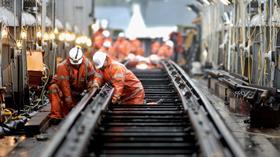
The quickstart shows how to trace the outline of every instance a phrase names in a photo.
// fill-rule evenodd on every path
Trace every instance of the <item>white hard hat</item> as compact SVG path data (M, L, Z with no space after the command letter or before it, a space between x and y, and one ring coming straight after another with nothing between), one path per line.
M120 32L118 35L118 37L125 37L125 33L124 32Z
M133 40L138 39L134 36L130 36L129 39L129 40Z
M131 53L129 53L127 57L128 60L134 60L135 59L135 55Z
M135 58L135 59L137 62L141 62L145 61L145 57L141 56L142 55L137 55Z
M82 48L76 47L72 48L69 52L69 59L71 64L74 65L78 65L82 63L83 59L83 53L81 49Z
M160 57L157 55L153 54L149 56L150 61L154 64L158 64L160 61Z
M106 57L106 53L105 53L101 51L97 51L93 56L93 61L95 65L96 68L99 69L103 67Z
M104 37L108 38L109 36L110 38L110 32L108 30L104 30L102 33Z
M103 45L104 47L109 48L112 46L111 42L107 40L103 43Z
M101 28L105 29L108 28L109 22L107 19L102 19L100 23L101 27Z
M165 42L166 45L172 48L174 47L174 43L170 40L169 40Z

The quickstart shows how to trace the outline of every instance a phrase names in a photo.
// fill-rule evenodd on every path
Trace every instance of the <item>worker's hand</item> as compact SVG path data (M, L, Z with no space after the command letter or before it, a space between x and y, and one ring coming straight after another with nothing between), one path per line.
M65 103L68 107L72 108L74 105L72 98L73 97L69 97L65 98Z
M113 97L112 100L112 104L119 104L118 99L115 97Z
M88 88L88 91L92 91L92 90L100 88L98 86L98 84L91 82L88 84L87 90Z
M61 98L63 96L63 94L58 85L56 84L52 84L53 88L55 88L55 89L58 93Z

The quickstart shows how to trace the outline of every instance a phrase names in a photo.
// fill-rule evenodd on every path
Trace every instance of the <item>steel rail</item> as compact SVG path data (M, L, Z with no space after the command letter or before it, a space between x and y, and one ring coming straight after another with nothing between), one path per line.
M239 143L236 140L219 115L219 114L210 103L209 101L195 85L191 80L189 76L176 64L172 61L163 61L162 63L169 74L182 100L183 105L186 111L189 115L195 129L205 156L233 156L244 157L246 156L243 149L241 148Z
M104 85L99 93L94 97L97 91L96 89L85 95L77 105L68 115L65 119L60 128L52 139L48 145L46 149L41 155L42 157L63 156L74 156L72 157L80 156L83 152L89 139L88 139L92 133L94 127L98 121L98 118L109 103L111 99L114 89L108 86L109 85Z

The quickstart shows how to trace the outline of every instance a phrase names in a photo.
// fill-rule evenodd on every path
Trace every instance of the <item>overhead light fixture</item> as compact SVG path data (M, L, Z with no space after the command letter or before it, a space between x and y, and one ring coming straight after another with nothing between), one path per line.
M186 6L187 9L196 13L197 14L199 14L200 10L197 6L193 4L190 4Z
M55 33L53 32L52 31L49 35L50 40L54 40L55 38Z
M54 34L57 35L59 33L58 28L55 28L54 30Z
M6 27L2 28L1 35L2 40L3 39L8 37L8 29L9 28Z
M60 41L64 41L66 38L66 33L62 32L59 34L59 39Z
M92 41L88 38L87 37L86 44L89 48L92 44Z
M23 44L22 40L18 40L17 39L16 44L17 49L22 49L23 45Z
M232 3L227 0L219 0L225 5L230 5L228 4Z
M42 34L40 30L36 33L37 38L42 38Z
M43 39L47 41L50 40L49 34L45 32L43 38Z
M27 31L24 29L23 29L20 34L20 38L25 40L26 38L27 40Z
M210 2L207 0L202 0L203 3L207 5L210 5Z

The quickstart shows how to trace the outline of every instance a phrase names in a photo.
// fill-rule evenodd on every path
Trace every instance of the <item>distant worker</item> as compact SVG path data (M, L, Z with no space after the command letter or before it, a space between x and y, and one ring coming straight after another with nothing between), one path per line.
M150 63L149 61L150 65L149 63L150 68L160 68L161 67L160 62L161 60L159 56L154 54L150 55L149 57Z
M105 41L104 41L103 45L98 51L104 52L108 55L115 60L116 59L114 55L111 41L107 40Z
M109 41L112 42L113 41L111 35L110 37L111 34L109 30L104 30L102 33L102 34L104 37L104 41L103 44L105 41Z
M156 39L152 41L151 48L150 47L151 54L157 54L159 49L160 49L161 45L161 44L159 40Z
M123 61L128 55L131 51L131 46L129 41L125 38L125 35L122 31L121 34L120 32L116 41L113 46L114 51L114 55L117 60L119 61Z
M160 49L158 51L157 55L163 59L169 59L173 56L173 52L174 44L172 41L168 40L160 47Z
M184 52L184 48L183 44L184 40L181 32L172 32L169 36L170 40L173 41L174 45L174 61L177 62L178 62L178 59L181 59L180 56L181 58Z
M139 79L129 70L122 64L118 62L114 61L103 52L98 51L94 54L93 58L93 62L95 65L97 73L95 76L94 81L94 85L92 85L98 87L97 88L101 87L102 84L106 82L111 83L115 90L112 99L112 103L115 104L143 104L144 102L144 96L145 96L143 87Z
M93 34L92 39L93 43L93 47L94 51L95 51L99 50L102 46L103 43L105 39L104 35L101 33L105 30L101 28L100 28L95 32Z
M134 55L139 55L144 56L144 51L142 47L142 43L139 39L135 38L131 38L130 40L131 46L131 53L136 54Z
M59 121L67 115L70 110L74 107L81 97L80 94L85 90L92 87L93 83L94 75L95 71L93 66L91 62L83 56L82 50L78 47L74 47L69 51L69 55L66 60L65 60L57 66L57 70L56 74L52 80L49 89L49 97L51 105L51 112L49 116L53 121Z

